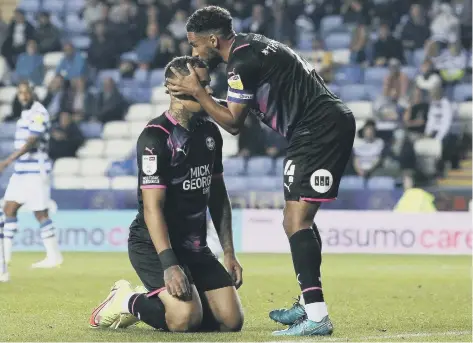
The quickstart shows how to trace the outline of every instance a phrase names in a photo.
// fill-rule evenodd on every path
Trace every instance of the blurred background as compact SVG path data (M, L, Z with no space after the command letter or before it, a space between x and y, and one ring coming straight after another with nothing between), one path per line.
M289 45L312 63L330 87L354 111L358 133L352 156L341 184L339 200L323 206L330 209L392 210L407 190L422 188L433 200L429 210L468 211L472 191L471 168L472 87L471 64L471 0L431 1L389 0L288 0L284 1L136 0L2 0L0 7L0 158L12 152L15 123L22 111L14 87L19 80L30 79L36 86L36 94L54 118L50 156L55 160L53 174L53 198L60 209L134 209L136 205L136 140L147 121L163 112L168 107L168 98L163 89L163 68L172 57L191 53L186 38L185 21L195 9L211 4L223 5L233 14L235 31L260 33ZM235 208L283 208L282 165L286 141L250 116L240 135L235 137L223 132L226 182ZM217 96L226 98L226 79L223 66L212 74L212 86ZM10 169L0 176L0 189L4 189L11 173Z

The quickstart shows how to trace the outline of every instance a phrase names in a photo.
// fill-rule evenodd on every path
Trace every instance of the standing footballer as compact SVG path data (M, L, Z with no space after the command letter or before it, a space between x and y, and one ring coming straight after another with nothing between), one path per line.
M291 325L288 329L274 332L273 335L291 335L302 336L331 334L333 329L324 300L320 276L321 254L321 242L317 227L313 222L321 203L335 200L338 193L339 183L352 150L355 132L355 122L352 112L326 86L323 80L310 64L285 45L258 34L236 34L232 27L232 17L227 10L214 6L209 6L193 12L187 23L188 40L193 49L193 55L205 60L211 68L222 62L227 63L228 91L228 108L217 103L201 86L195 73L185 76L176 72L177 77L169 80L168 88L174 95L185 94L195 97L210 116L227 131L233 134L238 133L251 109L256 107L261 113L258 119L286 138L289 143L284 168L284 185L285 205L283 226L289 240L296 277L301 287L304 306L297 304L289 310L277 310L270 313L272 320Z

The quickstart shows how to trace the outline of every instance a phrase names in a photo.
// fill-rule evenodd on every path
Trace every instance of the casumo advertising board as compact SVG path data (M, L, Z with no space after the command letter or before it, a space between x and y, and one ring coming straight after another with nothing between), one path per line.
M472 229L471 214L456 212L442 212L423 214L405 214L383 211L319 211L316 222L321 233L324 253L363 253L386 254L423 254L466 255L471 254L472 246ZM246 252L269 252L274 253L290 251L288 242L282 228L283 212L276 210L245 210L242 214L242 250Z

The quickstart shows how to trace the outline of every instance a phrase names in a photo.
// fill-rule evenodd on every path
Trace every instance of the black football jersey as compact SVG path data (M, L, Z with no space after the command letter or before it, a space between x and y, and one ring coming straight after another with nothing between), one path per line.
M222 138L218 127L208 119L195 116L191 121L189 130L182 127L167 113L150 121L138 138L137 147L137 159L139 183L138 190L138 213L136 221L142 229L146 228L143 211L142 190L150 188L161 188L166 189L166 196L164 214L167 225L172 246L174 250L198 252L206 247L206 214L212 178L217 177L223 177L222 154ZM146 237L150 238L148 231L144 230Z
M227 66L228 90L226 101L247 104L259 110L259 119L274 130L289 139L294 131L307 126L319 125L330 112L327 108L331 106L336 106L343 111L350 111L339 98L328 89L323 80L314 69L312 65L287 46L281 43L258 34L237 34L231 50Z

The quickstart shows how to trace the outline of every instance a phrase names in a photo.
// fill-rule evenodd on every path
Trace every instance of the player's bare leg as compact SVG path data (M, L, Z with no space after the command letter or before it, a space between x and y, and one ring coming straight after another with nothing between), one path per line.
M236 332L241 330L244 321L244 317L241 303L235 287L224 287L222 288L204 292L204 294L210 310L212 313L215 320L219 325L222 332Z
M36 218L39 223L41 232L40 233L46 252L46 257L41 261L33 264L31 268L52 268L60 266L63 262L63 258L59 248L58 240L56 235L56 231L53 225L52 221L49 217L48 210L35 211L34 214Z
M4 218L3 213L0 209L0 282L8 282L9 280L9 275L7 265L4 254Z
M16 202L12 201L6 201L3 210L4 214L3 218L4 226L3 232L4 236L3 244L4 242L4 258L7 265L10 263L12 256L12 252L13 240L18 230L17 223L17 214L22 205Z
M328 335L332 333L333 327L329 319L326 305L323 296L320 272L321 258L321 247L318 234L316 234L312 225L315 216L321 204L317 202L295 201L287 201L284 211L284 219L283 226L290 243L293 262L297 280L301 288L306 316L303 316L298 320L289 328L285 330L275 332L274 335L296 335L300 336L313 335Z

